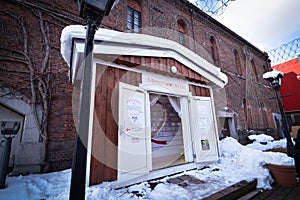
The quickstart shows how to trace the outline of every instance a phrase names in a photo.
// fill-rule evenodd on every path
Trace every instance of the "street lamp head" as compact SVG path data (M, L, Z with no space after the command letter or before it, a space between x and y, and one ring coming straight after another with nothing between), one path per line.
M1 133L4 137L8 137L9 139L9 137L13 138L18 132L20 128L20 122L16 121L2 121L1 126Z
M113 5L115 0L78 0L78 4L81 18L85 18L90 15L97 16L98 16L102 19L104 15L108 15Z
M273 71L265 72L267 73L263 74L263 78L268 81L269 81L270 86L275 89L278 88L280 88L282 81L282 79L284 75L283 73L274 69Z

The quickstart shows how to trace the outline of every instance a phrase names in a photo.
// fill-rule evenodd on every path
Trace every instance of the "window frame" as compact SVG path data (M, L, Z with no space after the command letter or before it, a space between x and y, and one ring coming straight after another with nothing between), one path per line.
M130 6L128 6L127 11L127 31L133 33L138 33L142 32L140 30L142 26L141 19L141 13L140 11L135 9Z
M235 64L237 69L238 75L242 76L243 75L242 71L240 58L239 53L236 48L235 50L234 48L234 56Z
M217 39L213 36L210 37L211 48L212 58L216 66L220 67L220 62L218 50L216 40Z
M185 39L186 29L186 25L184 21L182 20L178 20L177 22L178 32L179 42L181 45L185 45L185 41L186 43Z
M252 58L251 65L254 77L254 79L257 83L258 81L258 76L256 66L254 61Z

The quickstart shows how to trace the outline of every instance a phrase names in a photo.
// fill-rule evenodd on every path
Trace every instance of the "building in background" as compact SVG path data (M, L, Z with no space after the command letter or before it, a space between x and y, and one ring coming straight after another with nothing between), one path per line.
M151 49L157 40L152 38L162 39L175 46L167 46L174 55L161 60L157 55L153 56L142 54L119 55L115 64L128 66L118 72L115 68L108 68L103 74L110 78L114 72L114 81L121 77L122 70L141 66L142 70L146 71L149 63L151 73L186 81L197 84L186 89L196 96L207 95L208 87L214 110L213 117L218 138L229 136L235 137L241 141L249 134L264 133L276 133L274 121L275 117L279 113L274 93L262 77L263 73L271 69L267 54L257 48L186 0L125 0L119 2L103 20L101 28L121 33L125 32L132 33L136 37L128 36L135 42L139 41L139 34L153 36L143 46ZM77 72L71 66L77 63L70 63L70 68L61 55L61 38L62 30L69 25L85 23L78 17L77 3L71 0L65 1L20 1L10 0L1 3L0 14L1 35L0 52L0 120L14 120L22 122L22 128L14 140L10 165L13 169L13 174L46 172L70 168L72 159L73 145L76 132L73 114L72 102L73 88L72 75ZM91 161L94 165L90 172L96 172L94 177L98 177L93 184L103 181L116 179L117 171L109 169L104 163ZM157 110L169 109L169 113L175 115L173 119L177 126L182 121L165 92L159 102L155 102L157 91L151 97ZM222 72L227 76L228 81L225 87L213 87L217 77ZM179 127L166 127L172 123L158 120L152 128L160 130L171 128L179 131ZM138 68L134 73L135 80L125 79L124 83L138 86L143 82L136 73L141 74ZM109 92L95 98L99 106L104 102L109 106L117 106L117 102L107 102L103 100ZM118 135L113 134L104 141L114 143L118 142ZM163 66L174 66L181 73L177 75L171 74L170 70ZM100 106L100 117L113 117L110 112L102 111ZM190 56L195 54L196 62L194 69L186 60L194 60ZM189 153L187 157L191 163L195 161L193 155ZM122 128L115 117L116 125L109 128ZM105 157L109 157L112 151L116 153L116 149L105 153ZM193 52L188 54L178 51L183 49ZM202 150L208 147L207 142L203 141ZM67 62L74 62L74 57L68 57ZM102 125L94 128L106 130ZM111 78L102 81L110 84ZM157 118L171 119L163 115ZM77 52L70 46L69 51ZM159 138L153 138L155 144ZM116 156L111 162L116 163ZM125 47L133 48L134 44ZM75 59L80 63L80 57ZM180 149L180 156L184 156ZM174 56L180 54L181 58ZM206 68L213 66L210 70ZM162 64L167 61L166 65Z
M290 126L296 124L300 125L300 100L299 102L300 96L300 55L298 55L298 57L274 66L272 66L272 68L282 72L284 73L284 77L282 80L282 85L280 89L280 95L281 93L284 108L287 118L288 122Z

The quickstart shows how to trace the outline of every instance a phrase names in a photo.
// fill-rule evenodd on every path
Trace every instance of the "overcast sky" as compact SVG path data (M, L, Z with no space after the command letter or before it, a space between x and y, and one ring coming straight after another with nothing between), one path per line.
M251 43L263 51L268 51L280 47L280 46L300 37L300 0L234 0L227 8L222 15L214 17L214 18Z

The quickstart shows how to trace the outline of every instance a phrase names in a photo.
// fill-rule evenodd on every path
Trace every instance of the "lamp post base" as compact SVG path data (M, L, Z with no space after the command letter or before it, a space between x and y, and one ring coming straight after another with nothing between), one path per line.
M0 165L0 189L4 189L5 188L5 184L7 173L8 166L9 162L10 153L11 149L12 137L5 137L4 144L4 149L2 153Z

